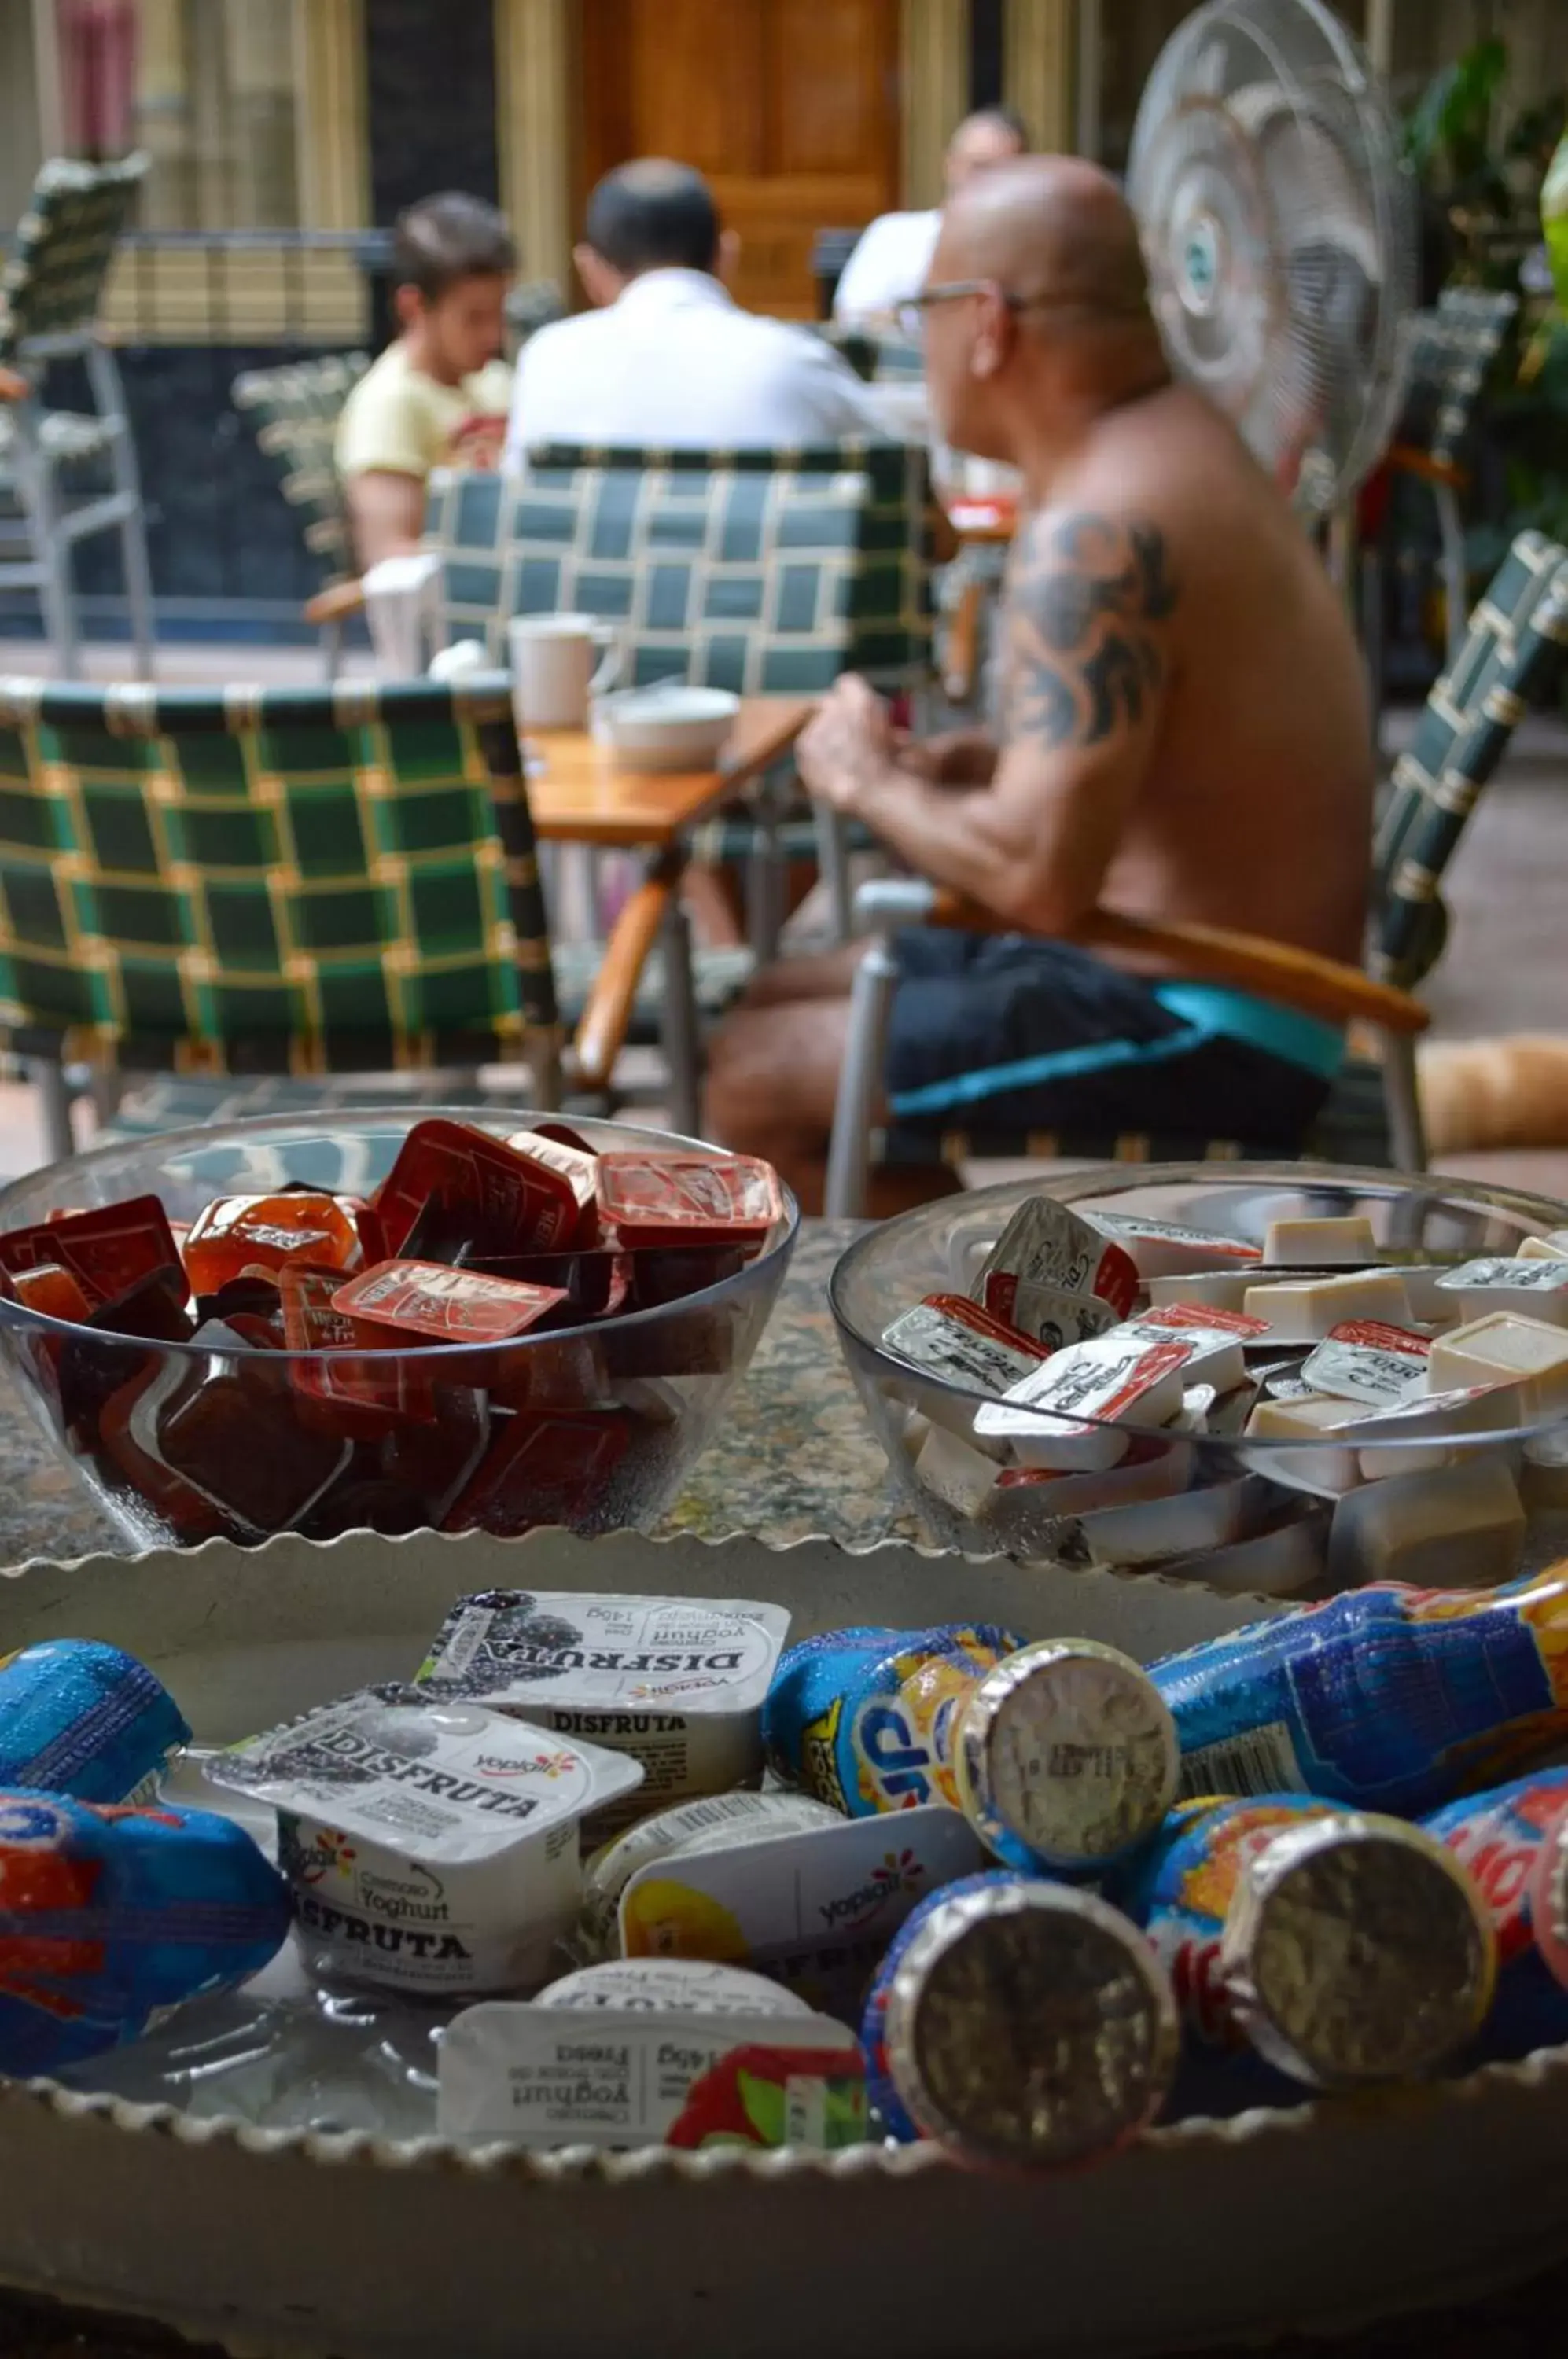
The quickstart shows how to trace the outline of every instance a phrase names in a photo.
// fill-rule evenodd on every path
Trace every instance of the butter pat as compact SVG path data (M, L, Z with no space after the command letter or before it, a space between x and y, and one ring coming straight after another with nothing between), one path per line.
M1107 1508L1083 1516L1079 1527L1094 1562L1103 1565L1150 1565L1237 1541L1266 1518L1269 1494L1267 1484L1257 1476L1247 1475L1156 1502Z
M1393 1407L1425 1389L1431 1339L1376 1321L1345 1321L1309 1354L1301 1368L1301 1378L1314 1392L1365 1403L1377 1409Z
M1346 1442L1325 1442L1323 1448L1296 1447L1247 1453L1250 1464L1281 1485L1334 1497L1356 1487L1362 1480L1356 1450ZM1345 1401L1316 1395L1299 1399L1263 1399L1258 1404L1247 1422L1246 1440L1267 1443L1307 1444L1318 1437L1339 1436L1355 1412Z
M1548 1324L1568 1328L1568 1258L1551 1256L1475 1259L1443 1275L1438 1290L1456 1299L1462 1321L1475 1321L1495 1310L1518 1310Z
M1568 1259L1568 1230L1556 1230L1526 1238L1517 1248L1517 1259Z
M1552 1323L1509 1311L1497 1311L1435 1338L1429 1364L1429 1388L1434 1392L1508 1384L1518 1386L1522 1414L1528 1419L1547 1419L1568 1414L1568 1334Z
M1359 1216L1285 1218L1268 1223L1263 1256L1265 1263L1320 1268L1341 1266L1361 1268L1377 1259L1377 1249L1370 1219Z
M1247 1290L1256 1281L1256 1263L1249 1262L1226 1269L1175 1273L1149 1278L1148 1288L1151 1307L1161 1308L1176 1305L1196 1305L1241 1314Z
M1395 1581L1442 1589L1491 1587L1511 1577L1520 1561L1527 1520L1512 1474L1503 1452L1480 1451L1447 1467L1414 1473L1365 1486L1338 1503L1329 1540L1328 1574L1335 1587Z
M1391 1272L1363 1268L1339 1276L1258 1283L1247 1288L1243 1306L1247 1316L1267 1321L1271 1341L1313 1343L1326 1339L1335 1326L1346 1321L1374 1321L1408 1330L1413 1317L1404 1279Z
M1095 1211L1084 1213L1091 1223L1131 1256L1140 1277L1149 1282L1179 1273L1256 1267L1261 1257L1258 1246L1242 1240L1151 1217Z
M1114 1465L1126 1452L1128 1438L1115 1430L1120 1420L1145 1426L1164 1425L1180 1412L1194 1354L1192 1343L1174 1338L1153 1342L1138 1334L1112 1334L1055 1353L1011 1388L1002 1402L986 1404L975 1414L975 1433L979 1441L1006 1440L1021 1466L1090 1467Z
M1272 1528L1227 1546L1209 1549L1166 1562L1160 1569L1167 1577L1192 1580L1232 1593L1268 1596L1296 1595L1320 1579L1323 1571L1333 1509L1325 1504L1315 1504Z
M1195 1380L1212 1387L1216 1395L1232 1391L1246 1381L1245 1347L1268 1336L1266 1325L1243 1314L1183 1301L1153 1307L1112 1331L1111 1341L1127 1338L1156 1343L1171 1336L1192 1343L1193 1353L1182 1381Z
M1448 1462L1454 1454L1432 1446L1446 1439L1487 1433L1503 1434L1520 1421L1519 1389L1509 1386L1492 1386L1415 1396L1400 1404L1356 1418L1345 1430L1368 1445L1358 1452L1363 1477L1369 1481L1433 1470Z

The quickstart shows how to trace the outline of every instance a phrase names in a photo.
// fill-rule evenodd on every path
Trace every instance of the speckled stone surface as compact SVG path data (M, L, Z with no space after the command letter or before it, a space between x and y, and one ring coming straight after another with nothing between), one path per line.
M837 1347L825 1292L828 1273L857 1224L807 1223L768 1333L726 1417L723 1434L700 1462L670 1519L671 1527L710 1537L744 1527L779 1543L820 1532L862 1544L890 1534L913 1537L913 1527L891 1501L885 1461L865 1422ZM1279 2346L1279 2359L1305 2359L1329 2349L1342 2359L1534 2359L1559 2347L1568 2271L1486 2304L1393 2324L1330 2346L1295 2343ZM86 1499L30 1421L9 1379L0 1378L0 1560L13 1564L30 1556L65 1558L125 1544ZM192 2347L152 2327L89 2316L0 2292L0 2353L12 2359L194 2359Z

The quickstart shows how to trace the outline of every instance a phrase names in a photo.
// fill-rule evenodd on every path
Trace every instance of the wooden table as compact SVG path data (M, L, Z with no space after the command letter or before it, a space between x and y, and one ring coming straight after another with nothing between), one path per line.
M814 710L810 697L758 696L743 698L735 726L716 766L702 771L654 773L622 770L609 749L584 730L527 732L527 749L546 766L528 778L528 800L537 834L542 841L644 852L653 879L665 889L678 881L691 829L735 799L791 745ZM700 1045L690 922L678 890L669 892L661 922L665 963L660 1036L670 1075L670 1116L674 1128L691 1136L700 1132Z
M616 767L610 749L583 731L528 731L528 749L542 756L547 767L528 779L528 799L537 833L542 840L586 843L601 848L667 850L742 792L792 745L812 712L813 699L760 695L743 699L736 723L717 766L708 770L662 773L633 772Z

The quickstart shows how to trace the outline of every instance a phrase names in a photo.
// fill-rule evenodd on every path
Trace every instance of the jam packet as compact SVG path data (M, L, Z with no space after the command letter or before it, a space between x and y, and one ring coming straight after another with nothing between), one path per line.
M718 1793L757 1777L762 1766L761 1710L789 1625L783 1608L755 1602L497 1590L465 1598L452 1611L416 1680L425 1698L470 1701L630 1756L644 1770L637 1802Z
M397 1686L366 1690L219 1755L205 1767L215 1784L256 1796L278 1810L279 1864L290 1888L301 1951L311 1972L436 1996L520 1989L546 1979L555 1944L572 1924L582 1900L578 1822L592 1810L641 1782L641 1767L629 1756L572 1742L470 1704L422 1702L413 1691Z

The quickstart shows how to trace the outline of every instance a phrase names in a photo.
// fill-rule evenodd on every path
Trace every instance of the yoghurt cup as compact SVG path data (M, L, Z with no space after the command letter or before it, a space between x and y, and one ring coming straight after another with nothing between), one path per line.
M291 1891L299 1945L311 1973L437 1998L526 1989L549 1979L554 1946L574 1921L583 1891L578 1826L583 1817L640 1782L640 1766L626 1755L569 1741L470 1703L428 1704L402 1688L365 1690L231 1750L206 1765L213 1782L271 1802L278 1812L279 1865Z

